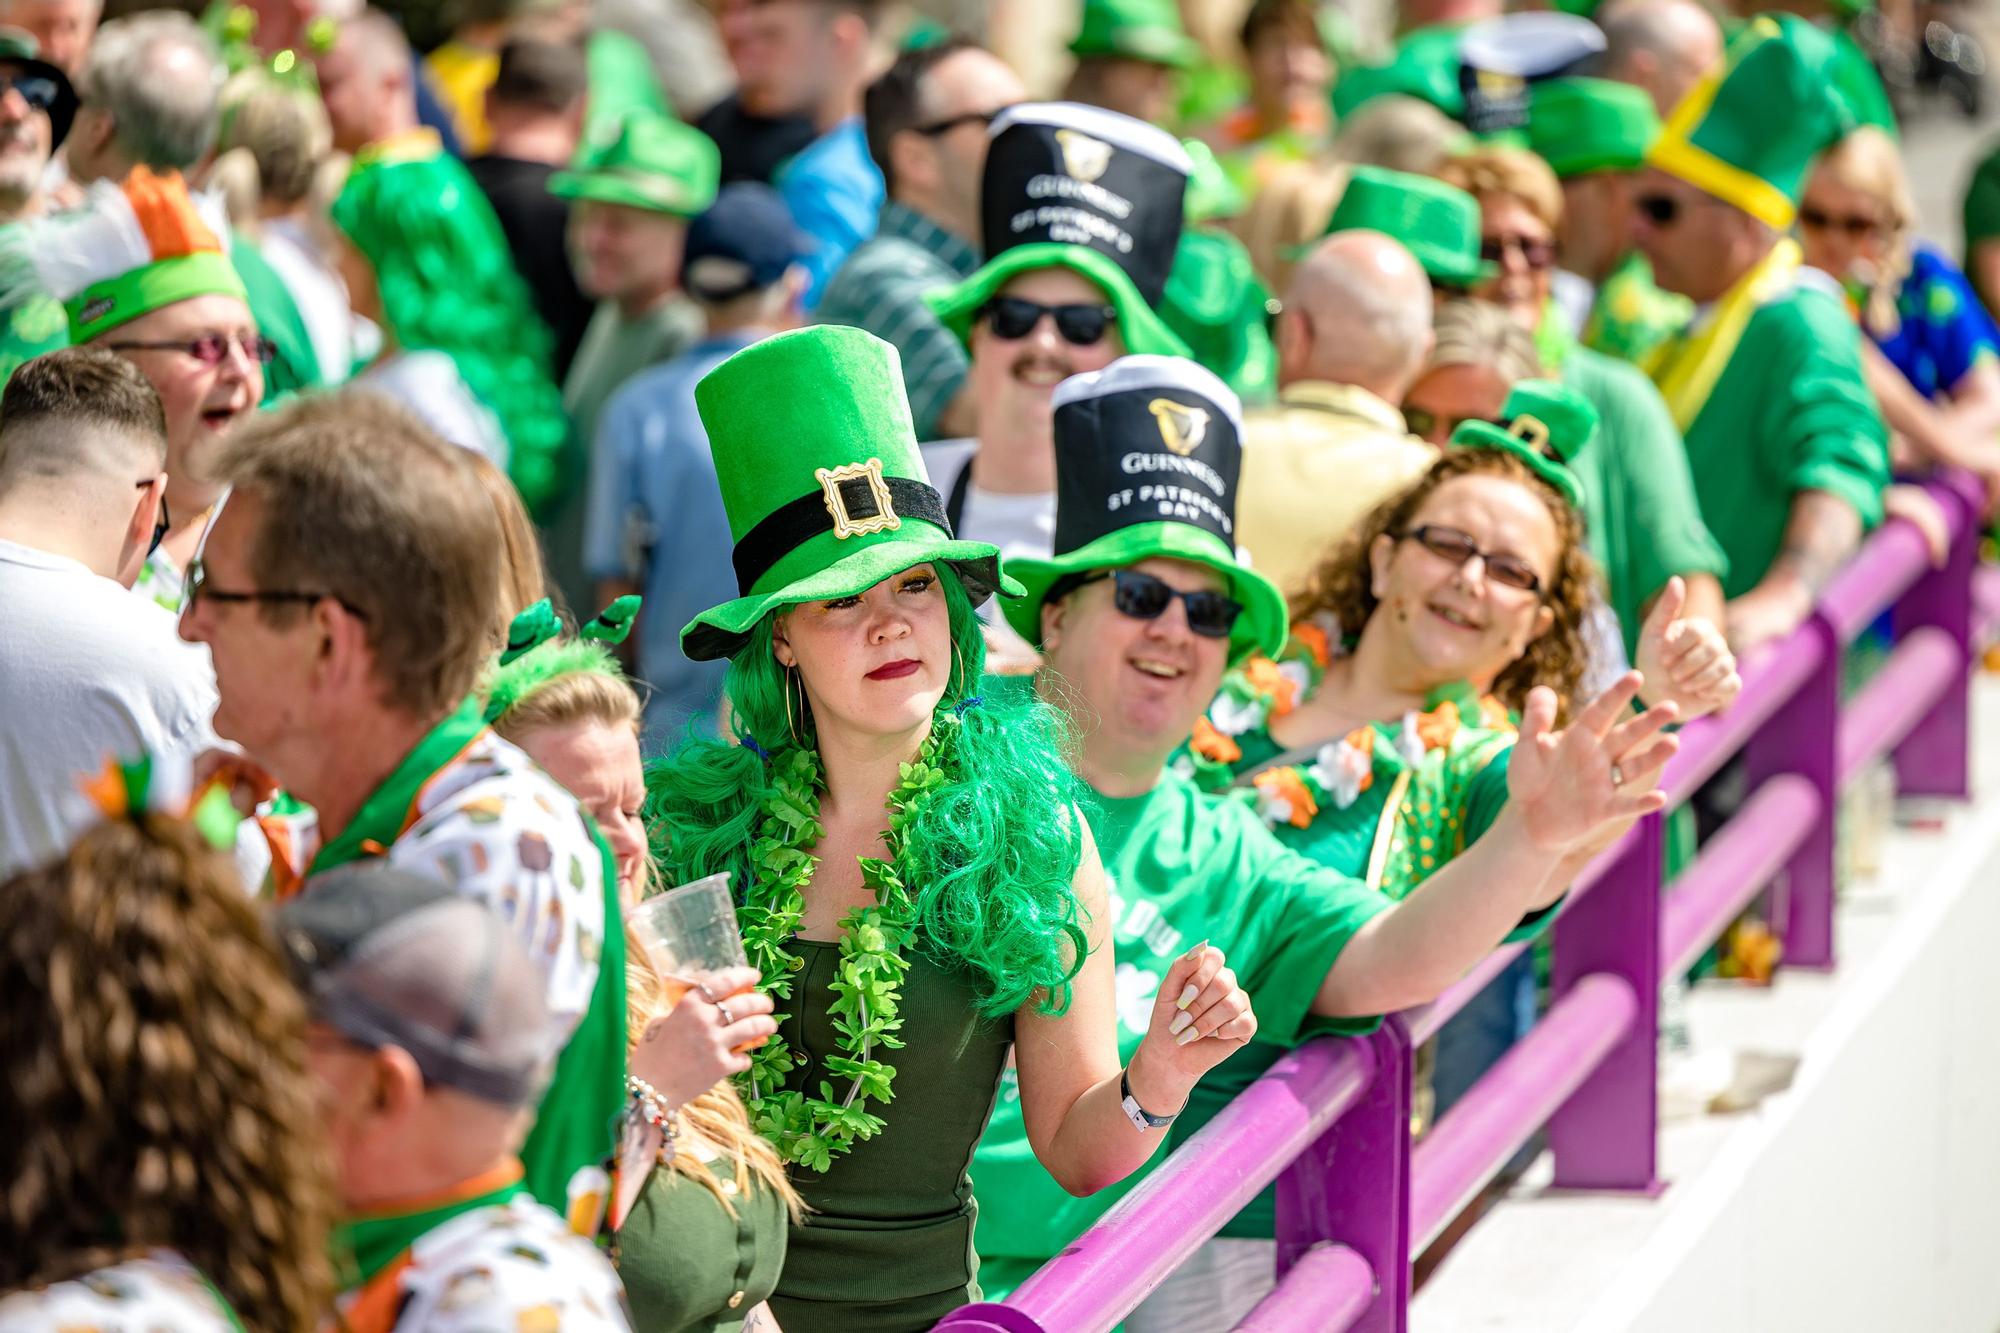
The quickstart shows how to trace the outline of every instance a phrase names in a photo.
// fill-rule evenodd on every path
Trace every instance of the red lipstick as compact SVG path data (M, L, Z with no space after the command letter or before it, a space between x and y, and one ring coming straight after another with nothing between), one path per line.
M921 662L916 659L901 659L883 665L868 673L867 679L883 681L904 678L921 668Z

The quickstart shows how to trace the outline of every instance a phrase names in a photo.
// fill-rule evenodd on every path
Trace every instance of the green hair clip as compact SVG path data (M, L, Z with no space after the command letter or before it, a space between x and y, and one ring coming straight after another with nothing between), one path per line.
M1522 380L1515 385L1502 408L1502 421L1468 420L1458 425L1449 442L1456 447L1497 449L1515 455L1578 510L1584 505L1583 487L1569 465L1596 435L1600 416L1588 400L1562 385L1546 380Z
M484 719L492 725L529 697L556 678L579 673L603 674L625 682L628 678L610 648L628 637L642 602L638 594L620 597L582 626L574 636L568 636L549 599L540 600L517 615L511 625L507 644L484 681Z

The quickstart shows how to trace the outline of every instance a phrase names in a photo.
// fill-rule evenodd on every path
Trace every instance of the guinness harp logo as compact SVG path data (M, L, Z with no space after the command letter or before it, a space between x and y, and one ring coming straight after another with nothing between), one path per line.
M1108 143L1071 129L1057 129L1054 136L1063 155L1065 172L1070 176L1086 183L1096 181L1105 171L1110 163L1112 148Z
M1211 416L1205 409L1189 406L1164 397L1149 401L1148 407L1156 421L1163 441L1168 449L1178 456L1186 457L1199 447L1205 438Z

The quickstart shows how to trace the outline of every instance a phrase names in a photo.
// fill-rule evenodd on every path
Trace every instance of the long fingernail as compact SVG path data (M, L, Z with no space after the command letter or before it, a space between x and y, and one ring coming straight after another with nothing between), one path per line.
M1190 981L1185 986L1176 1003L1178 1009L1184 1010L1189 1006L1199 993L1197 986Z
M1177 1046L1184 1046L1198 1039L1200 1035L1198 1031L1191 1026L1180 1032L1175 1039Z
M1202 952L1209 945L1209 940L1206 938L1188 950L1184 957L1191 959L1199 957Z
M1169 1027L1170 1034L1178 1034L1194 1022L1191 1012L1181 1011L1171 1021Z

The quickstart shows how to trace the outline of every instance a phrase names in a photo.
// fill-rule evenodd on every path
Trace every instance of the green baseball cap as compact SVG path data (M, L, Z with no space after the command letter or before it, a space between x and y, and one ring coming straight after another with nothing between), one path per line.
M1001 573L998 547L988 543L956 540L920 457L895 347L858 328L822 324L770 337L730 357L696 384L695 400L708 440L734 544L732 559L741 595L697 615L681 631L682 652L693 661L711 660L736 654L765 614L796 603L853 596L912 566L939 561L954 570L976 606L996 591L1019 597L1021 586Z
M714 202L720 184L720 161L718 147L704 133L678 121L647 110L637 109L602 126L594 139L581 145L569 169L550 177L549 192L563 198L595 200L689 219L704 211Z
M1473 419L1459 424L1449 440L1453 447L1496 449L1513 454L1566 498L1573 508L1581 509L1585 501L1582 486L1569 465L1594 438L1601 420L1594 406L1580 394L1551 380L1525 380L1515 383L1502 409L1503 424Z
M1528 146L1551 165L1558 177L1566 178L1599 171L1630 171L1642 166L1661 127L1651 97L1635 85L1589 77L1566 77L1532 85L1529 96Z
M1179 69L1191 68L1200 61L1200 47L1186 32L1174 0L1084 0L1081 27L1067 49L1078 58L1107 57L1164 65Z
M68 78L60 68L39 58L39 42L31 33L18 27L0 26L0 63L11 63L20 67L25 74L49 80L54 86L53 100L47 110L51 126L51 153L61 146L70 128L79 105L79 100Z
M1428 177L1365 165L1356 167L1327 224L1326 235L1349 230L1373 230L1389 236L1408 248L1436 284L1468 289L1495 276L1497 266L1480 258L1480 211L1477 201L1465 191Z

